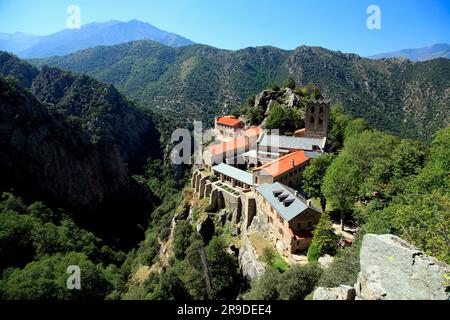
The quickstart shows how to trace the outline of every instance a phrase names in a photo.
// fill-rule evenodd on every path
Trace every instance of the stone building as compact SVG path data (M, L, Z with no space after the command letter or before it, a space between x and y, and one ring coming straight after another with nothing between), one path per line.
M258 126L241 131L234 139L227 141L220 141L209 146L203 153L203 162L206 168L210 170L212 166L217 165L222 163L226 163L234 166L245 165L245 161L243 155L248 152L257 148L257 143L261 130Z
M241 170L229 165L223 163L216 166L212 167L212 173L222 182L226 182L230 184L233 188L237 187L244 190L249 190L253 185L253 177L251 173Z
M310 159L304 151L300 150L283 156L258 168L253 171L253 183L257 185L266 183L271 184L278 182L293 188L298 188L300 185L304 170L309 163Z
M235 138L238 133L244 129L244 125L242 121L233 116L224 116L215 118L215 132L217 140L224 141L229 141Z
M293 253L307 249L312 241L312 231L322 215L320 210L311 205L311 203L302 197L295 191L279 183L272 184L262 184L256 188L256 205L258 209L257 213L262 219L266 221L270 231L270 236L277 247L287 253Z
M313 137L318 138L327 137L328 128L329 120L330 107L330 103L323 101L317 101L313 102L309 102L307 105L305 119L305 128L304 137Z

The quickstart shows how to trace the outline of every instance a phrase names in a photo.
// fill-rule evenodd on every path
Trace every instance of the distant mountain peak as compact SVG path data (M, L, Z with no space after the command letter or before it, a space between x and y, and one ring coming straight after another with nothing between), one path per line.
M378 54L368 57L372 59L391 58L404 58L413 61L422 61L431 60L437 58L445 58L450 59L450 44L442 43L438 43L433 45L425 47L414 49L405 49L397 51L390 52Z
M127 22L123 22L114 20L103 22L95 22L84 25L79 29L75 30L65 29L56 33L46 36L35 36L22 33L8 34L0 34L0 50L11 52L23 58L43 58L53 56L61 56L70 54L80 50L101 46L110 46L132 41L143 40L151 40L172 47L181 47L194 44L194 42L179 35L162 30L150 24L135 19Z

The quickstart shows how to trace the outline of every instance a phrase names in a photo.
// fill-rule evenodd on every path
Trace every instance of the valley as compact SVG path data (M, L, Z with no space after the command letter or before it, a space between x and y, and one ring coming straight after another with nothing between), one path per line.
M341 285L353 286L366 276L365 244L390 246L396 241L381 237L381 244L369 235L393 234L444 264L440 270L417 270L431 278L440 276L448 262L448 170L449 64L444 58L418 63L397 59L371 60L314 47L301 47L291 52L269 47L250 48L234 52L199 45L171 48L147 40L106 47L96 47L67 56L27 62L7 53L0 52L0 169L2 175L0 209L0 253L4 275L0 281L0 297L6 299L76 299L82 295L90 299L187 300L253 299L262 300L301 300L327 294L334 288L343 296ZM198 118L212 128L216 138L203 147L203 162L195 166L170 164L170 132L179 127L188 127ZM70 262L90 270L89 285L79 293L65 292L63 266ZM347 297L369 297L373 290L368 286L354 294L346 291ZM22 285L31 274L41 274L31 291ZM424 287L420 297L443 296ZM19 258L14 256L15 249L25 253ZM41 290L37 284L52 283Z

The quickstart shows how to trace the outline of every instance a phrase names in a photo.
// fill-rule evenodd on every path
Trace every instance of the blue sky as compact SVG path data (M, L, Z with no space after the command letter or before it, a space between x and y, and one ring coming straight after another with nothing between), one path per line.
M65 28L68 15L65 11L70 4L78 5L81 9L82 24L112 20L128 21L134 19L148 22L162 29L180 34L196 42L227 49L237 49L253 46L270 45L286 49L292 49L301 45L316 45L331 49L367 55L407 48L414 48L439 43L450 43L450 0L221 0L95 0L0 0L0 32L12 33L18 31L42 35L53 33ZM369 30L366 26L368 5L377 4L381 9L382 30Z

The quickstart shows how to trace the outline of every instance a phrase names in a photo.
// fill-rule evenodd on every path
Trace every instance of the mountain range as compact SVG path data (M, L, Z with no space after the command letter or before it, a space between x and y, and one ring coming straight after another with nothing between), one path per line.
M368 58L376 59L385 58L404 58L408 59L412 61L424 61L433 59L438 58L445 58L450 59L450 44L436 44L431 46L415 49L406 49L398 51L391 52L378 54Z
M274 83L281 84L291 75L300 87L311 83L321 88L325 97L335 104L339 103L348 114L368 120L374 127L405 137L429 140L436 131L448 125L450 121L450 60L441 58L423 62L414 62L404 59L387 59L375 60L316 47L303 46L291 51L270 47L248 48L236 51L223 50L203 45L194 45L177 48L168 47L152 41L137 41L109 47L98 47L85 50L66 56L31 61L39 66L48 65L76 72L89 74L101 81L112 83L123 92L138 103L158 113L169 114L183 121L191 122L195 119L200 119L210 125L215 115L226 114L252 96Z
M12 34L0 33L0 50L13 53L23 58L38 58L67 55L76 51L97 46L108 46L136 40L152 40L173 47L179 47L193 44L193 42L179 35L161 30L148 23L133 20L128 22L112 21L101 23L93 23L82 26L80 29L66 29L50 35L44 36L39 36L23 33L16 33Z

